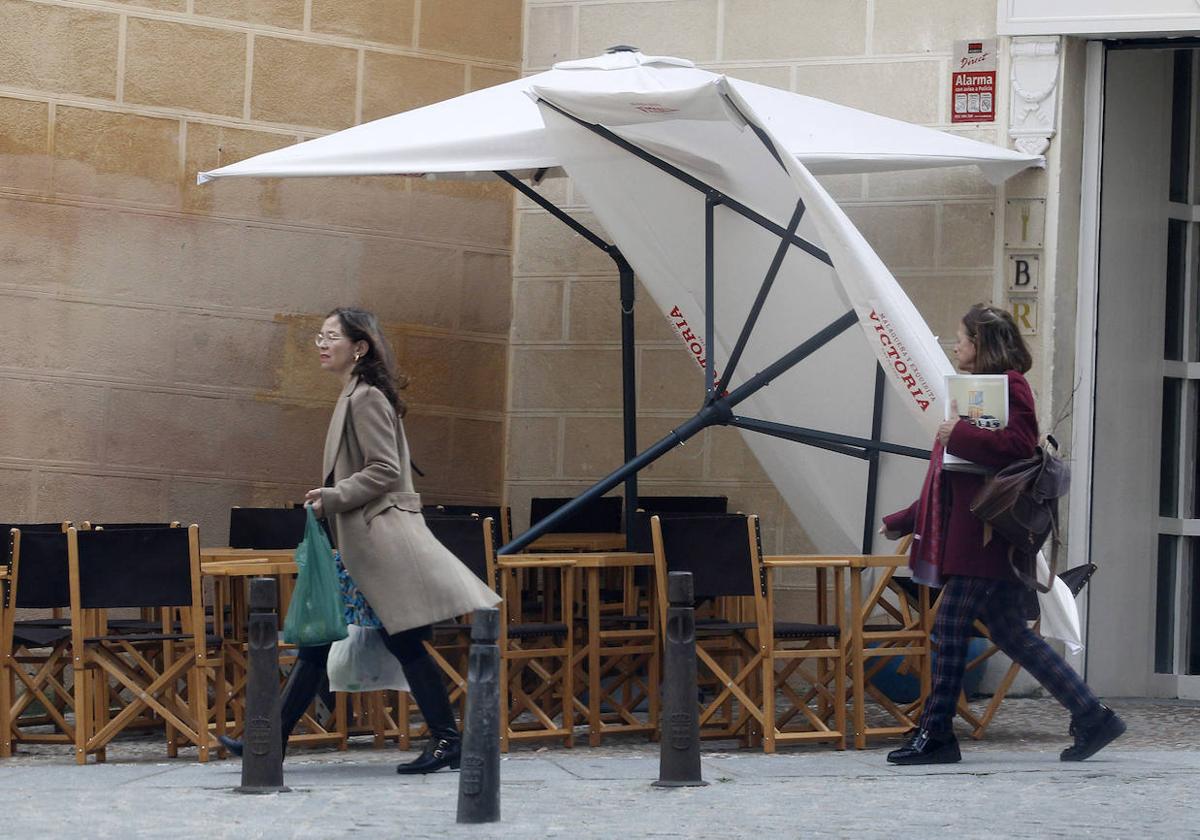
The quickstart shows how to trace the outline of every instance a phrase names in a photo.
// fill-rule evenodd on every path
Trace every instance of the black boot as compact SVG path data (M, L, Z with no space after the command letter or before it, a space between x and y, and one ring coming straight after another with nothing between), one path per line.
M1082 761L1090 757L1126 731L1126 723L1108 707L1101 705L1091 713L1072 720L1069 732L1075 739L1074 745L1065 749L1060 755L1061 761Z
M283 752L286 753L288 739L296 725L317 694L325 675L325 668L316 663L297 660L293 666L282 693L280 715ZM231 754L239 757L243 755L244 742L221 734L217 739Z
M397 768L398 774L424 774L436 772L444 767L459 769L461 750L461 739L442 675L437 666L429 656L423 656L403 666L413 696L430 731L430 738L420 756L411 762L400 764Z
M952 731L944 733L934 733L924 729L918 729L905 746L891 752L887 756L887 761L892 764L909 765L954 763L962 760L957 740Z

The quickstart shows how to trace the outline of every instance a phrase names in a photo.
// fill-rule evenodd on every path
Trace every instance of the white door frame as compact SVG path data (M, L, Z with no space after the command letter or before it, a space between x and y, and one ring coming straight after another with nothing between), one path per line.
M1074 382L1079 383L1073 400L1072 449L1073 486L1079 489L1069 495L1070 540L1068 546L1068 568L1088 563L1091 557L1092 507L1091 477L1094 453L1095 369L1097 341L1097 304L1099 267L1100 197L1104 101L1105 49L1102 42L1093 41L1086 44L1086 71L1084 97L1084 126L1076 318ZM1084 641L1086 646L1090 590L1086 589L1080 607ZM1082 669L1086 679L1088 650L1085 646Z

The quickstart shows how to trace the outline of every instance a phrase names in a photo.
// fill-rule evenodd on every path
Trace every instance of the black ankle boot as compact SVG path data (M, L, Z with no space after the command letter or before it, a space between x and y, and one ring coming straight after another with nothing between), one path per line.
M430 738L420 756L411 762L400 764L397 768L398 774L425 774L435 772L445 767L458 770L461 753L461 739L441 673L430 657L425 656L403 665L410 687L410 691L420 710L430 731Z
M401 764L397 766L396 772L403 775L414 774L426 774L435 772L443 768L459 769L461 756L461 738L456 735L454 738L431 737L420 756L411 762Z
M1060 755L1061 761L1082 761L1092 756L1126 731L1126 723L1108 707L1102 705L1089 714L1072 720L1069 732L1075 739L1074 745L1065 749Z
M887 761L892 764L905 765L940 764L959 762L961 758L958 742L952 731L944 733L936 734L924 729L918 729L905 746L891 752L887 756Z
M289 737L304 712L312 702L321 686L325 675L325 669L318 664L297 660L293 666L282 693L280 711L282 746L285 755ZM240 757L244 754L244 741L220 734L217 739L232 755Z

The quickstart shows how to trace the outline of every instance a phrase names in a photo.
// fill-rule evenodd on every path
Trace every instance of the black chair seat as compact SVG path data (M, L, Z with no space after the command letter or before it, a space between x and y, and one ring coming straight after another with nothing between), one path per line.
M755 630L759 626L753 622L732 622L721 619L705 619L696 621L696 633L707 635L727 635Z
M529 623L509 624L506 629L507 635L511 638L523 638L552 635L565 635L568 629L565 623Z
M14 629L14 642L21 645L32 648L50 647L63 640L70 638L71 632L69 628L40 625L32 622L16 622Z
M88 637L84 639L85 644L90 644L106 642L152 642L175 641L184 641L192 639L189 634L175 633L120 633Z
M40 618L38 619L29 619L18 622L18 624L29 627L70 628L70 618Z
M792 622L775 622L774 627L775 638L783 639L819 638L830 637L836 638L840 636L840 628L836 625L815 624Z
M160 632L162 627L162 622L142 619L110 619L108 622L108 631L113 632L118 631L122 633L149 633Z
M607 626L626 626L645 627L649 625L649 617L638 615L622 615L618 616L610 615L608 616L601 616L601 624Z

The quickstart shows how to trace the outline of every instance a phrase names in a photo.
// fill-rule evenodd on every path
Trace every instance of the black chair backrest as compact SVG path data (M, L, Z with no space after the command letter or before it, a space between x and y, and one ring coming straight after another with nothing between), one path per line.
M638 508L654 514L663 513L688 513L703 514L718 513L722 514L728 512L728 497L724 496L638 496Z
M77 533L79 564L81 606L85 609L108 609L126 607L190 606L193 600L189 529L176 528L82 531Z
M69 572L66 534L62 532L61 525L56 525L54 530L29 530L30 526L17 526L20 531L20 561L18 573L16 607L31 609L47 609L70 607ZM11 538L5 540L6 551L11 551Z
M594 500L589 504L552 528L548 533L620 533L623 529L622 517L623 499L618 496L605 496ZM530 521L531 527L573 499L567 498L531 498Z
M489 581L483 519L469 516L426 516L425 520L430 530L439 541L458 558L481 580L490 587L495 587L495 582Z
M303 539L306 522L306 512L302 505L300 508L258 508L236 507L230 510L229 545L234 548L265 550L295 549Z
M0 523L0 534L3 538L0 542L3 546L0 550L0 557L7 566L11 558L11 541L9 537L12 529L19 529L23 534L36 532L65 533L62 522L54 523Z
M102 523L88 522L92 529L113 530L122 530L153 529L173 527L174 523L167 522L157 523L142 522L110 523L106 522Z
M664 553L668 572L692 572L694 595L697 601L713 597L754 595L757 583L752 573L750 548L746 514L709 514L660 517Z
M1086 563L1061 572L1059 577L1067 586L1073 595L1077 596L1088 583L1098 568L1094 563Z

